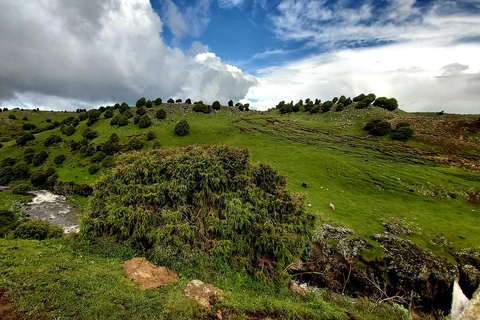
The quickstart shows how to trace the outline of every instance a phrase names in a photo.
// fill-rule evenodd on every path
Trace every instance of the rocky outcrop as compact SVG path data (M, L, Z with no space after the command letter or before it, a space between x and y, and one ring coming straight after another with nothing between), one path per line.
M460 285L463 291L468 298L472 298L474 292L479 288L480 284L480 247L475 248L466 248L459 251L453 253L460 267Z
M211 284L205 283L199 280L193 280L188 283L185 289L185 294L188 298L193 299L197 301L206 308L210 309L212 304L214 304L220 301L224 298L224 292L220 289L216 287Z
M460 319L465 320L478 320L480 317L480 288L478 288L474 294L467 307L460 316Z
M167 269L163 267L158 267L150 263L144 258L134 258L123 263L122 266L126 274L127 278L138 283L139 283L140 289L145 290L149 288L157 288L161 286L166 285L171 282L179 278L177 272Z
M374 240L379 242L389 262L386 272L388 276L388 281L395 290L401 290L405 292L413 291L421 296L423 306L436 308L448 311L451 299L451 295L453 283L459 274L456 266L450 263L444 258L440 257L432 252L424 249L410 241L402 239L385 231L384 233L376 234L371 237Z

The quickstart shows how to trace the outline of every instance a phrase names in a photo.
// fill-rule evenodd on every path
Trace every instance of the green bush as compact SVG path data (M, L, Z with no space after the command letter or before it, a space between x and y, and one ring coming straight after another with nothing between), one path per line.
M8 119L15 120L16 120L16 116L11 114L11 115L8 116Z
M146 99L143 97L141 98L138 100L137 99L136 106L138 108L145 106L146 102Z
M146 128L150 126L151 126L152 123L150 117L146 114L142 116L138 124L140 128Z
M156 113L156 118L162 120L160 119L165 119L166 117L166 111L163 108L159 109Z
M140 115L136 115L134 118L133 122L135 125L139 125L138 124L140 121L141 117Z
M27 164L23 163L18 163L13 166L12 167L12 172L13 176L17 179L21 179L28 178L29 176L29 167Z
M29 133L25 133L17 139L16 140L16 144L19 145L24 145L29 141L35 140L35 136L33 134Z
M175 129L176 134L180 136L184 136L187 134L188 134L190 128L188 122L185 120L180 120L176 125L174 131Z
M385 97L378 97L373 104L375 106L380 107L389 111L392 111L398 108L398 102L395 98L391 98L389 99Z
M112 118L114 115L114 111L111 109L107 109L109 110L106 110L104 114L104 118L107 119Z
M43 240L53 238L59 238L63 236L63 228L56 226L51 226L46 222L39 220L32 219L24 222L17 226L13 233L13 237L22 239Z
M26 131L31 130L32 130L36 129L36 125L35 124L27 123L22 125L22 129Z
M402 141L406 141L414 137L414 130L409 126L403 126L398 128L395 131L391 133L390 137L394 140Z
M176 102L172 99L174 98L169 98L167 102L168 103L174 103Z
M152 108L153 106L153 102L151 100L147 100L145 106L147 108Z
M342 103L338 103L336 107L335 111L340 112L344 110L344 105Z
M212 107L210 105L206 105L201 101L195 103L192 110L196 112L202 112L206 114L210 113L212 111Z
M390 123L389 122L378 119L377 119L367 123L364 129L368 131L373 135L379 136L383 136L387 135L392 131L392 127Z
M104 168L108 168L114 166L115 164L115 158L111 156L107 155L102 161L101 164Z
M81 222L81 237L85 238L112 235L121 240L128 240L135 246L153 250L157 247L171 246L181 251L201 251L228 263L233 267L270 276L281 272L287 266L296 261L310 239L310 232L314 222L314 215L305 212L304 196L293 194L286 188L286 179L271 166L259 163L251 164L249 151L223 146L191 146L184 148L169 148L125 154L118 160L121 164L101 177L94 185L95 191Z
M125 116L120 116L118 119L118 126L124 126L128 125L128 118ZM129 113L127 112L129 111L125 112L125 113Z
M98 136L98 132L95 131L89 128L87 128L82 132L82 136L87 139L90 140L92 140Z
M142 108L138 108L136 111L136 114L142 116L146 114L147 112L145 108L141 107Z
M54 144L58 143L62 141L62 138L58 135L52 134L54 135L51 135L44 140L44 143L45 147L48 147Z
M43 171L36 171L30 175L30 182L36 187L43 185L46 183L46 177Z
M19 184L12 189L12 193L22 195L27 195L28 193L31 189L29 185L27 184Z
M54 159L54 163L57 165L59 165L63 163L66 158L67 157L63 154L59 154L61 155L57 155Z
M94 163L101 162L105 157L106 156L104 152L100 151L99 151L95 153L94 154L91 159L92 162Z
M149 141L154 140L156 137L155 133L151 131L149 131L148 133L147 131L146 140Z
M331 101L325 101L321 106L321 108L322 112L326 112L330 111L330 110L332 107L334 103Z
M75 132L75 127L74 127L71 125L65 125L60 128L60 131L67 136L70 136L74 134Z
M12 167L10 166L3 166L5 167L0 167L0 185L6 185L11 182L15 178L13 174Z
M132 118L133 117L133 113L129 110L125 111L122 115L124 117L128 119Z
M38 153L34 155L32 163L35 166L39 166L43 164L48 157L48 153L44 150L43 150Z
M95 163L95 164L90 165L88 169L88 170L91 175L93 175L98 172L101 168L101 166L100 165Z
M15 216L13 211L1 209L0 212L0 237L5 237L9 232L11 230L15 228Z
M218 101L214 101L212 105L212 108L215 110L220 110L221 106L220 102Z
M154 102L155 106L160 106L162 103L163 102L161 98L157 98Z
M4 147L3 146L3 145L0 141L0 148Z
M129 142L129 145L131 149L137 150L141 149L144 145L143 141L137 137L133 137Z

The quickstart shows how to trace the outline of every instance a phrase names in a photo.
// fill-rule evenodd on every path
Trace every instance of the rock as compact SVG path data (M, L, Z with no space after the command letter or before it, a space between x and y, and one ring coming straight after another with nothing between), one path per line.
M479 320L480 318L480 287L479 287L474 294L467 307L463 312L460 317L460 319L465 320Z
M451 295L453 283L458 276L458 269L444 258L440 257L432 252L424 249L410 241L402 239L385 231L384 233L376 234L371 237L374 240L379 242L387 258L390 262L387 267L387 273L390 283L395 290L402 290L406 292L414 291L421 296L423 306L439 308L448 312L448 307L451 301Z
M224 294L223 290L219 289L211 284L205 283L199 280L193 280L188 283L185 289L185 293L188 298L194 299L208 309L210 309L212 304L214 304L224 299Z
M472 298L473 294L480 286L480 270L471 265L467 264L460 268L460 285L465 295L470 299Z
M289 282L289 287L292 292L297 295L305 296L306 294L306 290L302 287L301 286L296 284L292 282Z
M163 267L158 267L150 263L144 258L134 258L123 263L122 266L126 274L126 277L131 280L136 282L140 284L140 289L145 290L149 288L155 288L166 285L175 280L179 279L177 272L167 269Z

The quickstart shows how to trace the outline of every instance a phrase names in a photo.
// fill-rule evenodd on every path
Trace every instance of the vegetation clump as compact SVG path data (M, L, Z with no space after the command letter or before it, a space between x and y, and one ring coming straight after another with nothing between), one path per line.
M122 240L127 240L148 250L163 246L172 246L181 251L195 250L207 253L232 265L260 275L272 276L294 261L302 252L309 239L314 220L313 214L305 212L304 195L296 195L287 190L285 177L278 174L274 168L265 164L251 164L249 151L223 146L212 146L202 147L191 146L184 148L168 148L122 155L118 166L104 174L94 185L95 192L89 203L89 207L81 222L81 237L113 235Z
M387 135L392 131L392 127L390 123L386 121L379 119L369 121L364 128L364 129L368 131L373 135L378 136L383 136Z
M184 136L187 134L188 134L190 128L188 122L185 120L181 120L176 124L175 129L176 134L180 136Z
M63 228L56 226L51 226L46 222L39 220L31 219L33 220L28 220L20 224L15 230L13 234L14 238L26 239L41 240L53 238L59 238L63 236Z

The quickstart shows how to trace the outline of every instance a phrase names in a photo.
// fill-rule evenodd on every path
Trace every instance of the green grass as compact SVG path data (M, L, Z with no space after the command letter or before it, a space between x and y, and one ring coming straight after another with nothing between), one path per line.
M62 240L39 241L27 240L0 240L0 287L8 289L14 307L22 312L27 319L198 319L204 316L212 316L221 309L225 319L248 319L251 314L262 314L281 319L349 319L348 314L354 315L356 319L395 319L395 314L392 308L377 308L374 313L369 312L370 305L364 301L353 305L349 299L334 294L324 295L311 293L305 297L296 296L285 286L263 286L245 277L212 276L213 284L225 291L226 299L215 305L211 311L205 310L196 301L186 298L183 292L187 283L193 279L181 276L179 280L159 289L140 290L137 284L126 278L121 267L122 259L117 256L93 254L68 244Z

